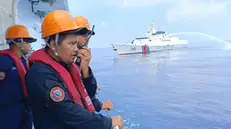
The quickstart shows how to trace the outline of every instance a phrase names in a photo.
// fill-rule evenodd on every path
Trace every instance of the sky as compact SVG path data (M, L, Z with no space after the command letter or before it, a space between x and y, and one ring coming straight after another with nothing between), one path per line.
M154 22L159 30L164 31L168 33L189 32L197 32L209 34L225 40L230 40L231 32L231 7L231 1L229 0L68 0L69 10L74 17L79 15L84 16L89 20L90 25L95 25L95 29L96 35L92 36L90 41L89 46L93 48L106 47L110 47L114 43L118 43L129 42L136 36L142 35L147 32L149 25ZM180 38L193 39L209 39L209 37L202 36L193 34L194 35L185 35Z

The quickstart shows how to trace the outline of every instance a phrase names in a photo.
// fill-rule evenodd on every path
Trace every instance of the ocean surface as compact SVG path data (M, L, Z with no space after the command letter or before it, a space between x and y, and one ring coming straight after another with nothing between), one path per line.
M93 58L92 56L91 66L101 88L99 92L103 100L111 100L114 105L111 115L121 115L125 121L125 129L231 129L231 49L229 49L220 43L210 43L206 43L206 45L198 46L192 45L185 49L157 52L146 55L139 54L119 56L110 48L102 48L92 49ZM105 111L101 111L101 113L106 115Z

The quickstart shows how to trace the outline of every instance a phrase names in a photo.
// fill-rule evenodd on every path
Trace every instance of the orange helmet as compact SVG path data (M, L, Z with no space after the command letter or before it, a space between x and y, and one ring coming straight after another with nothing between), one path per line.
M42 34L42 38L46 38L53 35L63 32L70 31L75 31L75 33L77 33L77 29L81 28L80 27L76 25L76 24L73 17L72 17L70 13L64 10L55 10L47 14L44 18L42 22L41 28Z
M90 30L91 32L90 28L91 29L89 24L88 19L82 16L78 16L74 17L74 19L77 25L82 28L87 28L89 32ZM92 35L96 34L95 33L94 30Z
M5 38L6 40L15 39L22 39L20 38L24 39L28 39L26 40L30 43L38 41L36 40L38 39L34 38L31 36L30 35L28 30L25 26L17 24L16 24L9 26L6 31L5 34Z

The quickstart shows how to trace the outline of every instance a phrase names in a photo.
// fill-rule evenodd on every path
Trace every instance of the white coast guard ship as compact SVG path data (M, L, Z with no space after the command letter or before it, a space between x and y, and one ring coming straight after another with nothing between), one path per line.
M7 28L8 27L13 24L20 24L25 25L28 29L32 37L34 37L38 39L38 41L37 42L32 44L32 49L35 50L41 48L44 44L43 40L41 38L40 28L42 19L46 13L51 12L49 11L60 9L69 11L68 6L67 0L0 0L0 50L8 48L8 46L4 38L5 36L5 32Z
M131 54L142 53L146 54L152 52L164 50L170 50L175 49L184 48L187 46L188 42L187 40L182 40L177 37L171 36L171 34L168 34L163 31L156 31L156 28L154 23L152 24L151 24L148 31L145 35L136 37L135 39L130 42L126 43L122 43L112 44L113 50L117 52L117 54L121 55L126 54Z

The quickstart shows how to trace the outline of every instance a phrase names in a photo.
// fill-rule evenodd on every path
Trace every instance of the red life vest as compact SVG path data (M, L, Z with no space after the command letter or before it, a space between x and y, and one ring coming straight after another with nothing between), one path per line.
M43 48L32 53L32 54L28 59L30 63L36 62L40 62L45 64L49 66L54 69L64 82L65 83L67 87L68 93L72 100L77 104L79 104L89 111L91 112L95 112L95 109L89 96L82 82L80 72L76 64L72 63L69 68L70 73L60 64L52 59L45 51Z
M7 55L11 57L15 64L19 75L20 77L23 91L24 97L28 97L28 94L26 88L25 82L25 78L26 70L23 64L19 58L9 49L4 50L0 51L0 55ZM27 69L29 69L29 66L27 61Z

